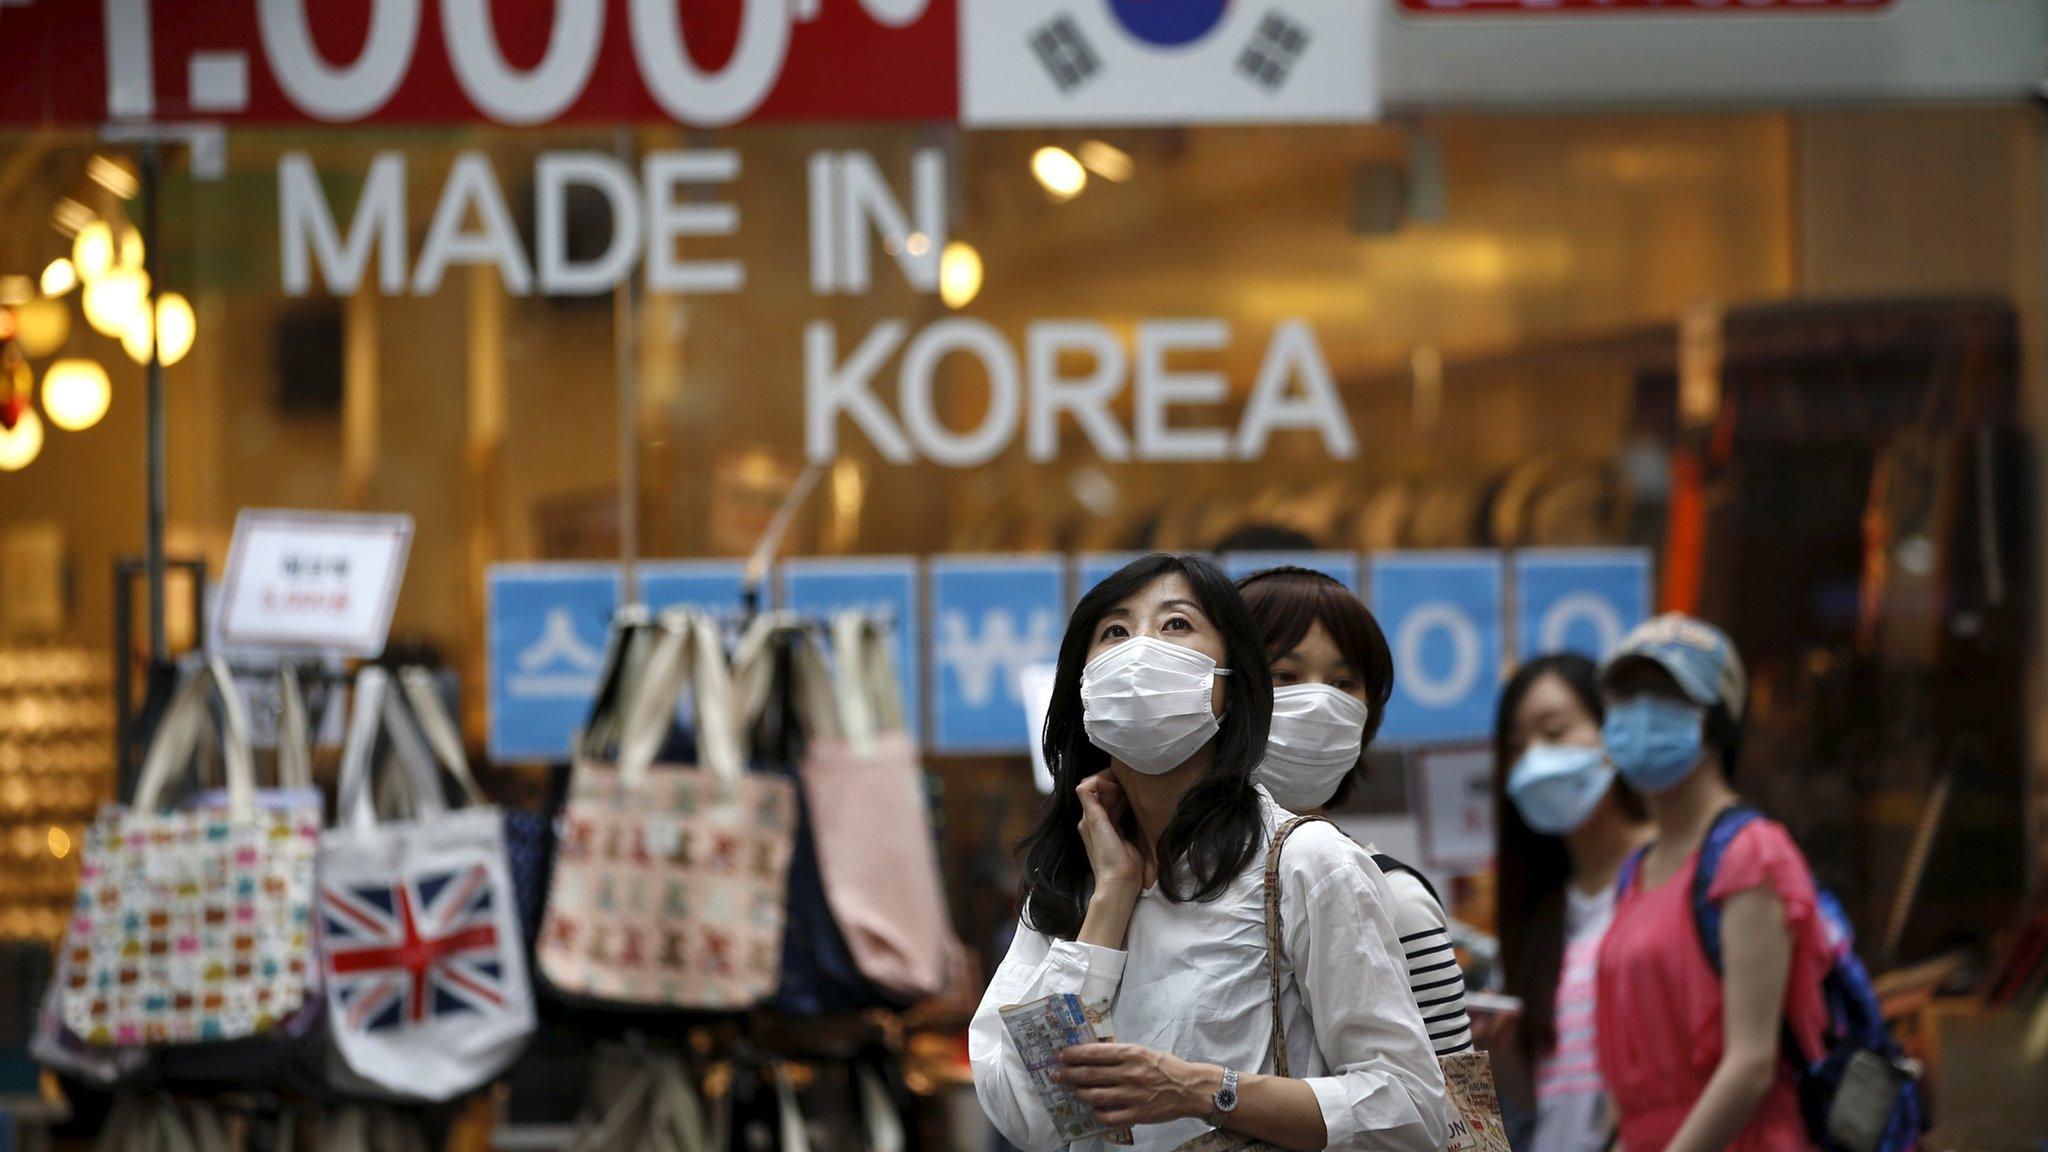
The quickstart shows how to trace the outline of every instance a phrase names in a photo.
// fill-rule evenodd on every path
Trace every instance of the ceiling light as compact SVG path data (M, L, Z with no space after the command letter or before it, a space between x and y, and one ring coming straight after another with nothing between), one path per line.
M939 285L940 297L947 307L955 309L963 308L975 298L982 286L984 274L983 261L974 247L962 241L954 241L947 244L941 255Z
M1063 148L1048 145L1037 150L1032 157L1031 166L1034 177L1048 193L1063 201L1077 196L1085 187L1087 180L1087 171L1075 156Z
M12 429L0 427L0 471L17 471L27 466L39 455L44 439L44 429L40 418L33 408L23 408Z
M68 257L58 257L47 265L40 277L40 286L42 294L47 297L61 297L76 287L78 280L76 267Z
M72 254L75 271L81 280L89 283L113 268L115 256L114 239L111 228L103 221L95 220L79 229L75 239Z
M70 333L70 311L61 301L41 298L15 310L15 339L23 354L31 358L40 358L53 354L64 345Z
M1078 159L1090 172L1107 180L1119 183L1129 181L1135 173L1135 162L1129 154L1105 141L1090 140L1082 143L1078 150Z
M0 275L0 305L9 307L23 305L34 299L36 294L35 284L28 276L19 274Z
M166 293L157 300L155 331L142 320L145 313L139 312L127 330L121 334L122 347L136 363L146 365L149 361L152 335L160 336L162 343L160 355L162 365L169 366L178 363L190 352L196 337L196 318L189 302L179 293Z
M134 198L140 191L139 179L122 162L96 154L87 162L86 173L90 179L118 197L125 200Z
M145 317L148 304L149 280L146 274L132 269L120 268L88 281L83 296L83 309L90 325L104 335L119 338L141 317Z
M142 269L145 262L143 238L138 230L131 228L121 232L119 246L119 262L121 266L133 269Z
M111 397L110 381L104 368L96 362L82 359L64 359L52 364L45 374L42 386L42 403L51 423L61 429L74 432L86 430L97 424L109 409Z

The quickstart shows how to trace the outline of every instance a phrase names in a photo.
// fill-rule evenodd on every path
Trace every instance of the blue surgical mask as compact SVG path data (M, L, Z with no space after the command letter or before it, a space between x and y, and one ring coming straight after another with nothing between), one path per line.
M1507 795L1530 828L1542 835L1563 836L1581 828L1610 788L1616 773L1602 749L1579 746L1535 744L1529 747L1510 772L1506 787Z
M1703 757L1705 709L1689 702L1645 693L1609 705L1601 734L1610 758L1624 780L1643 794L1657 794L1670 790L1688 777Z

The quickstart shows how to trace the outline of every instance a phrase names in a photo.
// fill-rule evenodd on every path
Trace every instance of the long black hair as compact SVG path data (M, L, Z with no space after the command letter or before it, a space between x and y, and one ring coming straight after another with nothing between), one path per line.
M1574 652L1540 656L1523 664L1502 690L1493 731L1495 763L1494 784L1497 836L1496 927L1507 991L1524 1002L1516 1041L1524 1057L1532 1061L1556 1048L1555 994L1562 971L1565 938L1565 904L1571 864L1563 839L1531 830L1506 794L1506 781L1514 763L1514 720L1527 693L1545 677L1555 676L1597 725L1604 717L1604 707L1595 662Z
M1076 789L1085 779L1109 767L1109 755L1089 742L1079 684L1098 626L1109 611L1163 577L1180 574L1224 642L1227 700L1210 767L1183 796L1158 844L1159 891L1173 902L1212 900L1252 863L1263 842L1264 828L1252 776L1264 757L1272 710L1272 681L1265 650L1245 603L1228 576L1211 561L1194 555L1150 554L1131 562L1088 592L1074 610L1060 647L1055 684L1043 734L1044 757L1053 777L1053 791L1018 850L1023 868L1024 920L1030 927L1056 939L1072 939L1079 933L1094 879L1078 829L1082 813Z

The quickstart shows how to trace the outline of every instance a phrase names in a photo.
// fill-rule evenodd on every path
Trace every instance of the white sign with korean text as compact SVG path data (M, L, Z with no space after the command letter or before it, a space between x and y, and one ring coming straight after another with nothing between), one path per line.
M1418 751L1410 757L1410 800L1419 825L1422 855L1431 866L1455 873L1484 865L1494 854L1493 752L1485 748L1442 748Z
M408 554L414 526L411 516L250 509L239 515L222 586L218 635L229 646L340 653L373 659L383 651Z

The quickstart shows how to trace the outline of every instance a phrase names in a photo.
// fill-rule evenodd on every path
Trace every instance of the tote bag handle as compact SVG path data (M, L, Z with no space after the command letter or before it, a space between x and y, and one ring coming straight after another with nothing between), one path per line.
M631 791L642 786L687 690L693 693L700 763L717 779L737 784L744 772L738 741L731 678L717 624L706 615L685 609L663 613L658 641L649 656L640 688L628 708L618 758L620 786Z
M832 622L836 691L848 740L858 754L870 753L875 739L883 733L902 729L904 722L902 699L888 633L874 617L856 610L839 613Z
M475 806L486 806L488 801L471 771L456 724L446 708L433 673L424 667L412 666L399 670L399 680L418 726L440 766L456 781L468 803Z
M375 782L375 751L379 732L388 732L407 785L405 791L412 815L428 818L446 811L432 757L410 714L391 689L389 672L372 664L357 673L352 710L337 790L337 819L361 831L376 826Z
M742 729L749 729L760 719L777 687L777 642L788 643L794 683L790 685L804 732L811 738L837 738L845 735L828 668L798 615L779 610L757 617L744 633L735 654L733 676Z
M229 817L236 820L252 819L255 815L254 774L245 706L223 661L211 655L187 679L160 722L143 763L132 805L135 812L155 812L174 772L190 770L194 751L204 730L213 726L208 697L219 696L224 730L218 734L225 767Z
M277 784L281 790L304 790L312 788L310 727L304 698L296 669L289 663L284 663L279 672L280 713L277 728Z

